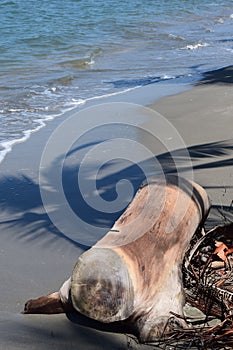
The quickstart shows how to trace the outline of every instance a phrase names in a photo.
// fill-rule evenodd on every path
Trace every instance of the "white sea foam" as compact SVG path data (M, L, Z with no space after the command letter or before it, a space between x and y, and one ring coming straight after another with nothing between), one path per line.
M95 60L91 58L91 60L86 62L87 65L90 66L94 65L95 64Z
M217 23L221 24L225 23L224 22L223 18L219 18L217 21Z
M19 138L12 140L6 141L2 141L0 145L3 149L0 152L0 163L4 160L5 156L11 151L14 145L25 142L27 140L28 140L32 133L34 133L38 131L43 127L45 126L47 121L51 120L55 117L47 117L47 118L42 120L42 119L37 120L38 124L38 125L36 128L28 130L26 130L22 132L23 136Z
M74 97L73 99L72 97L71 102L67 102L67 105L75 105L73 106L82 105L86 103L87 102L83 99L77 99L77 101Z
M166 74L161 76L161 80L166 80L175 79L176 77L175 76L167 75Z
M21 109L17 109L11 108L7 110L10 112L20 112L23 110Z
M170 34L169 35L168 34L169 38L176 40L184 41L186 39L183 37L178 35Z
M200 42L192 45L188 45L180 49L185 50L194 50L202 47L206 47L210 45L207 43L202 43Z

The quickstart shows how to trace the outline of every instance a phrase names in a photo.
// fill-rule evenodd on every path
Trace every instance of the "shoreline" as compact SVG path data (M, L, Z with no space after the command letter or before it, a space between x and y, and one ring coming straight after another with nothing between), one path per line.
M187 76L183 76L172 78L168 78L155 83L150 83L133 87L122 91L110 93L106 95L89 97L85 100L77 101L76 106L64 110L61 114L48 116L43 119L37 119L37 126L33 129L25 130L21 138L18 138L14 140L7 140L1 143L0 158L0 165L7 154L11 152L13 147L18 144L26 141L41 129L47 126L47 124L55 119L64 118L71 113L75 113L82 109L102 102L105 103L109 101L117 102L128 102L141 104L147 106L152 104L159 99L172 95L176 95L187 90L192 89L200 83L204 81L209 84L214 79L213 83L232 83L231 73L227 75L229 69L231 72L232 66L225 66L215 70L203 72L191 77Z
M37 120L38 125L33 129L25 130L21 138L18 138L14 140L7 140L1 143L0 158L0 164L4 159L12 150L18 144L25 142L36 133L41 129L46 127L51 121L58 119L64 120L66 116L77 112L81 110L102 102L105 103L109 101L113 101L139 103L145 105L147 105L155 100L155 96L157 96L156 99L172 94L176 94L176 93L190 89L192 84L191 85L187 78L187 82L182 78L178 78L174 79L170 79L162 81L158 83L150 84L143 86L139 86L132 88L127 89L122 91L101 96L95 96L79 102L73 107L63 111L62 113L54 116L47 116L46 118Z
M6 140L0 143L1 148L0 153L0 165L8 153L11 152L13 147L18 144L27 141L31 136L42 128L46 127L48 123L55 119L64 118L71 113L75 113L84 108L88 108L88 107L103 101L104 104L107 101L139 103L145 106L153 104L153 102L165 97L178 94L187 90L193 89L196 86L201 82L210 83L211 81L214 83L232 83L232 79L231 74L232 66L224 66L214 70L203 72L191 77L187 76L179 76L172 78L165 78L155 83L150 83L133 87L117 92L113 92L106 95L89 97L85 100L81 100L76 102L75 106L64 110L62 113L55 115L49 115L43 119L37 119L37 126L33 129L24 130L22 137L14 140ZM230 74L228 74L228 70L230 70Z
M76 242L56 228L44 210L39 188L40 160L46 144L52 132L67 118L67 114L53 120L26 141L17 145L5 158L1 164L0 190L1 206L0 222L1 226L0 247L0 275L3 282L0 286L0 348L9 349L42 349L45 345L49 349L64 349L64 344L68 344L70 349L77 348L77 343L86 349L120 348L125 349L155 349L157 348L138 344L126 335L106 332L70 322L65 315L57 316L20 316L25 301L59 289L64 280L68 278L78 257L87 248L84 243ZM187 146L194 168L194 179L206 188L213 205L206 227L213 227L217 222L221 224L225 219L221 217L219 209L232 221L233 179L233 162L231 154L233 147L232 131L233 113L233 85L214 82L210 84L202 84L177 94L172 94L176 88L168 84L165 88L171 95L157 99L162 94L158 87L146 86L127 96L111 97L108 102L143 102L158 112L175 127ZM74 206L77 193L73 192L72 185L76 183L76 163L81 160L96 142L103 139L103 130L96 130L79 143L87 148L79 148L68 161L67 170L64 174L64 183L70 191L67 195ZM46 169L47 181L47 188L51 193L50 210L63 213L61 203L54 201L53 193L56 189L54 181L58 168L54 162ZM167 166L170 160L158 143L155 148L155 154L163 165ZM179 150L173 156L185 171L186 162ZM112 179L114 172L104 176L107 181L105 185L113 187L116 179ZM133 176L135 168L129 166L125 174L122 169L114 168L120 174ZM114 216L102 216L98 218L107 226L114 220ZM122 127L113 136L120 137L123 131L125 137L132 134ZM152 119L144 121L151 130L156 130L156 124ZM97 164L93 156L89 162L89 178L91 174L91 167ZM135 137L137 141L143 140L143 134ZM83 227L75 227L82 233ZM109 136L113 132L110 127ZM150 143L150 137L145 141Z

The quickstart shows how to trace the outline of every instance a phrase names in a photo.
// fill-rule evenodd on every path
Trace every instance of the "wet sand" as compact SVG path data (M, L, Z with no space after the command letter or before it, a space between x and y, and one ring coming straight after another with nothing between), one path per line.
M73 227L74 235L63 232L54 226L44 209L40 194L39 175L42 170L47 174L47 190L51 193L49 209L57 214L65 222L63 203L56 203L56 163L55 159L45 170L40 168L40 164L42 153L51 134L68 116L55 119L24 143L16 145L0 165L0 203L1 207L0 220L1 233L0 238L0 349L62 349L66 346L70 349L74 348L93 349L144 349L151 348L137 343L125 334L102 330L71 322L65 315L49 316L21 315L25 301L58 290L63 281L68 278L78 257L93 241L98 239L111 225L117 217L117 213L103 214L96 217L93 211L87 212L85 208L78 204L79 197L72 187L76 180L77 170L76 166L91 147L105 137L106 130L96 130L85 138L80 140L76 148L77 152L72 152L66 164L66 170L63 175L63 183L67 190L66 195L75 211L79 210L89 223L102 225L103 229L94 236L75 240L75 234L86 234L85 227ZM232 220L233 180L233 86L229 83L212 79L212 81L204 81L190 90L155 101L151 107L165 117L176 129L183 139L191 157L194 173L194 179L206 188L212 202L212 208L207 223L207 228L222 223L226 220ZM157 146L150 146L165 170L172 171L174 160L185 173L187 160L181 150L173 151L173 163L168 153L158 142ZM124 164L114 164L115 167L105 169L105 188L113 188L116 181L115 175L130 175L137 187L142 179L133 177L135 168ZM115 131L108 129L108 133L118 138L123 133L126 138L131 135L131 131L120 128ZM155 121L151 117L146 120L140 120L141 125L147 125L152 130L156 129ZM91 167L96 164L92 157L88 163L90 167L86 177L91 179ZM138 103L139 89L134 97L130 96L128 101ZM145 94L145 104L152 103L146 97L148 87L140 92ZM141 141L143 137L137 135L136 139ZM150 143L150 136L144 144ZM60 140L61 146L66 136ZM114 101L121 101L121 96ZM87 181L88 186L93 184ZM123 100L127 101L127 95ZM66 228L70 230L68 223Z

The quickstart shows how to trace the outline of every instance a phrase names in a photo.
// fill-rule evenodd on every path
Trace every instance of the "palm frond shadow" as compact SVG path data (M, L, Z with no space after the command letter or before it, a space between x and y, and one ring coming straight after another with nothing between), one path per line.
M0 208L2 212L7 211L8 215L8 219L3 219L0 223L1 226L12 227L17 227L18 234L16 238L26 240L31 243L45 237L48 243L52 244L58 239L64 239L69 243L78 247L85 251L90 246L78 242L59 230L51 220L49 214L45 211L41 197L39 184L23 174L21 176L15 177L0 177ZM187 159L187 150L178 149L169 154L169 152L158 155L157 160L160 164L163 173L176 174L178 169L179 175L188 170L190 165L188 161L192 161L194 170L216 168L233 165L233 158L229 158L233 148L233 142L229 140L209 143L192 146L188 148L190 159ZM102 227L105 233L111 228L114 222L121 214L132 199L132 193L128 194L127 191L121 199L121 208L109 213L90 207L83 197L77 182L77 175L80 164L77 156L80 149L74 149L67 155L68 161L70 157L75 157L76 161L75 167L73 162L64 163L63 172L63 188L68 202L73 211L83 221L94 227ZM127 163L117 171L114 162L108 164L102 176L97 179L93 177L93 168L86 168L82 180L85 184L86 188L93 189L95 184L98 190L88 194L94 200L99 196L111 205L112 201L116 200L118 195L116 185L121 179L127 179L131 183L134 195L141 183L145 179L145 175L142 171L145 164L135 164ZM54 171L60 167L61 159L55 159L53 164L46 170L45 174L49 187L47 196L51 201L50 205L62 216L62 203L54 203L54 198L53 193L59 190L53 184ZM151 175L159 175L155 171L153 158L144 161ZM81 149L86 149L84 144ZM96 240L102 237L96 236ZM78 230L77 226L74 230Z
M0 180L0 207L3 212L7 209L7 211L11 216L6 220L1 220L0 225L14 228L17 227L17 239L27 239L25 240L32 242L41 238L47 236L46 244L55 242L58 238L63 239L69 243L78 247L84 250L90 248L79 243L67 236L59 230L57 228L52 222L43 207L43 203L41 198L39 185L27 176L23 175L19 177L2 177Z
M197 85L201 85L206 84L210 85L211 84L232 84L233 82L233 66L228 66L220 69L209 71L204 73L202 79L195 84Z

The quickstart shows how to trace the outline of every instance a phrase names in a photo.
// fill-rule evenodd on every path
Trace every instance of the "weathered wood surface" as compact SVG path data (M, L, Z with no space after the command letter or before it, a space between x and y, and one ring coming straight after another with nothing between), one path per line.
M39 297L38 299L26 301L28 302L25 305L24 313L35 314L41 313L42 314L53 314L64 313L65 311L64 305L61 300L58 292L54 292L46 296Z
M162 179L155 179L141 186L133 200L105 237L89 250L80 256L72 273L71 286L71 303L76 310L88 317L105 323L126 320L133 326L139 338L143 342L156 339L170 332L169 323L172 319L171 312L182 315L185 298L182 282L181 267L185 252L194 233L209 211L209 201L206 193L202 187L175 176L167 176L166 181ZM30 301L26 304L25 312L29 314L34 302Z

